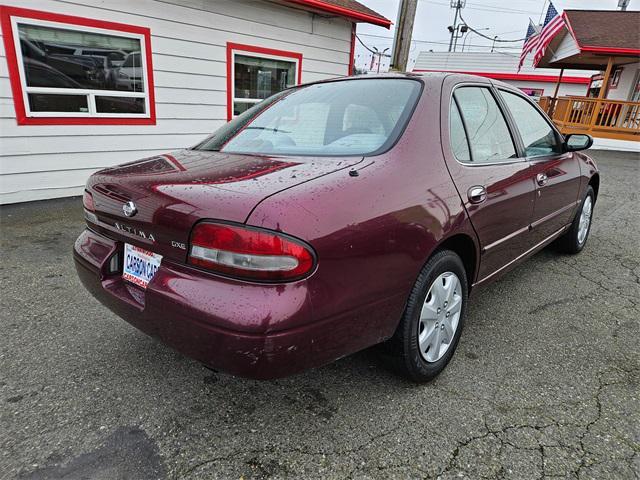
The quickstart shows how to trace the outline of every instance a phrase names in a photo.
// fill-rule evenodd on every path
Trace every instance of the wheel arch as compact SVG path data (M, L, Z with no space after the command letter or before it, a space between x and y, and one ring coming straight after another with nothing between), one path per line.
M470 290L473 283L474 283L477 270L479 257L476 244L470 235L463 233L458 233L444 239L436 247L429 257L430 258L436 253L443 250L450 250L457 254L461 259L463 263L467 277L468 285Z

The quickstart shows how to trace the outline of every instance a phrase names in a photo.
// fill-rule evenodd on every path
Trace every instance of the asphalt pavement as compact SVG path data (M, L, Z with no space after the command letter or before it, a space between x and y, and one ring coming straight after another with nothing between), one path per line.
M0 218L0 479L112 479L293 478L297 479L334 478L558 478L631 479L640 477L640 154L593 151L603 173L590 241L581 255L567 257L547 248L498 282L474 293L460 345L449 367L433 383L418 386L401 379L388 369L375 348L361 352L322 368L277 381L259 382L215 373L137 331L103 307L86 292L77 280L71 254L72 243L83 228L81 201L76 198L1 207Z

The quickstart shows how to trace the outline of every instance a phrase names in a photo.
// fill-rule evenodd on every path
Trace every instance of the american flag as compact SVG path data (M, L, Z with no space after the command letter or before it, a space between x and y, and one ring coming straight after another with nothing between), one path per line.
M523 64L525 59L530 52L534 51L538 43L539 35L537 30L531 19L526 33L525 40L520 56L518 67L517 71L519 72Z
M563 18L557 11L551 2L550 2L544 22L543 27L540 33L534 57L534 65L537 65L540 60L544 55L546 48L554 37L565 25Z

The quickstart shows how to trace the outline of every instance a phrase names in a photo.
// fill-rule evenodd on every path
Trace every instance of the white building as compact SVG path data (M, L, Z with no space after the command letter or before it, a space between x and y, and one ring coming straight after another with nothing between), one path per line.
M79 0L72 2L53 0L4 0L0 13L3 40L0 44L0 204L81 194L86 178L97 169L194 145L233 116L266 97L290 85L351 74L356 22L366 22L389 28L391 21L353 0Z
M443 71L472 74L500 80L518 87L529 95L537 99L543 96L553 96L559 74L558 69L533 68L531 58L526 58L520 71L518 72L519 55L500 52L435 52L421 51L418 56L413 71L418 72ZM558 95L586 95L591 76L598 71L584 70L566 71L561 80Z

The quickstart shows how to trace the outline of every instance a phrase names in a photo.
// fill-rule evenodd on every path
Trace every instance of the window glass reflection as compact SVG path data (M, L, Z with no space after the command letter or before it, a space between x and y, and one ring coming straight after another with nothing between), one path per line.
M234 102L233 107L234 115L239 115L261 100L296 84L296 62L235 54L234 58Z
M17 24L24 71L28 87L70 88L100 90L126 90L136 92L144 92L143 70L140 61L141 41L137 39L64 28L57 28L28 24Z

